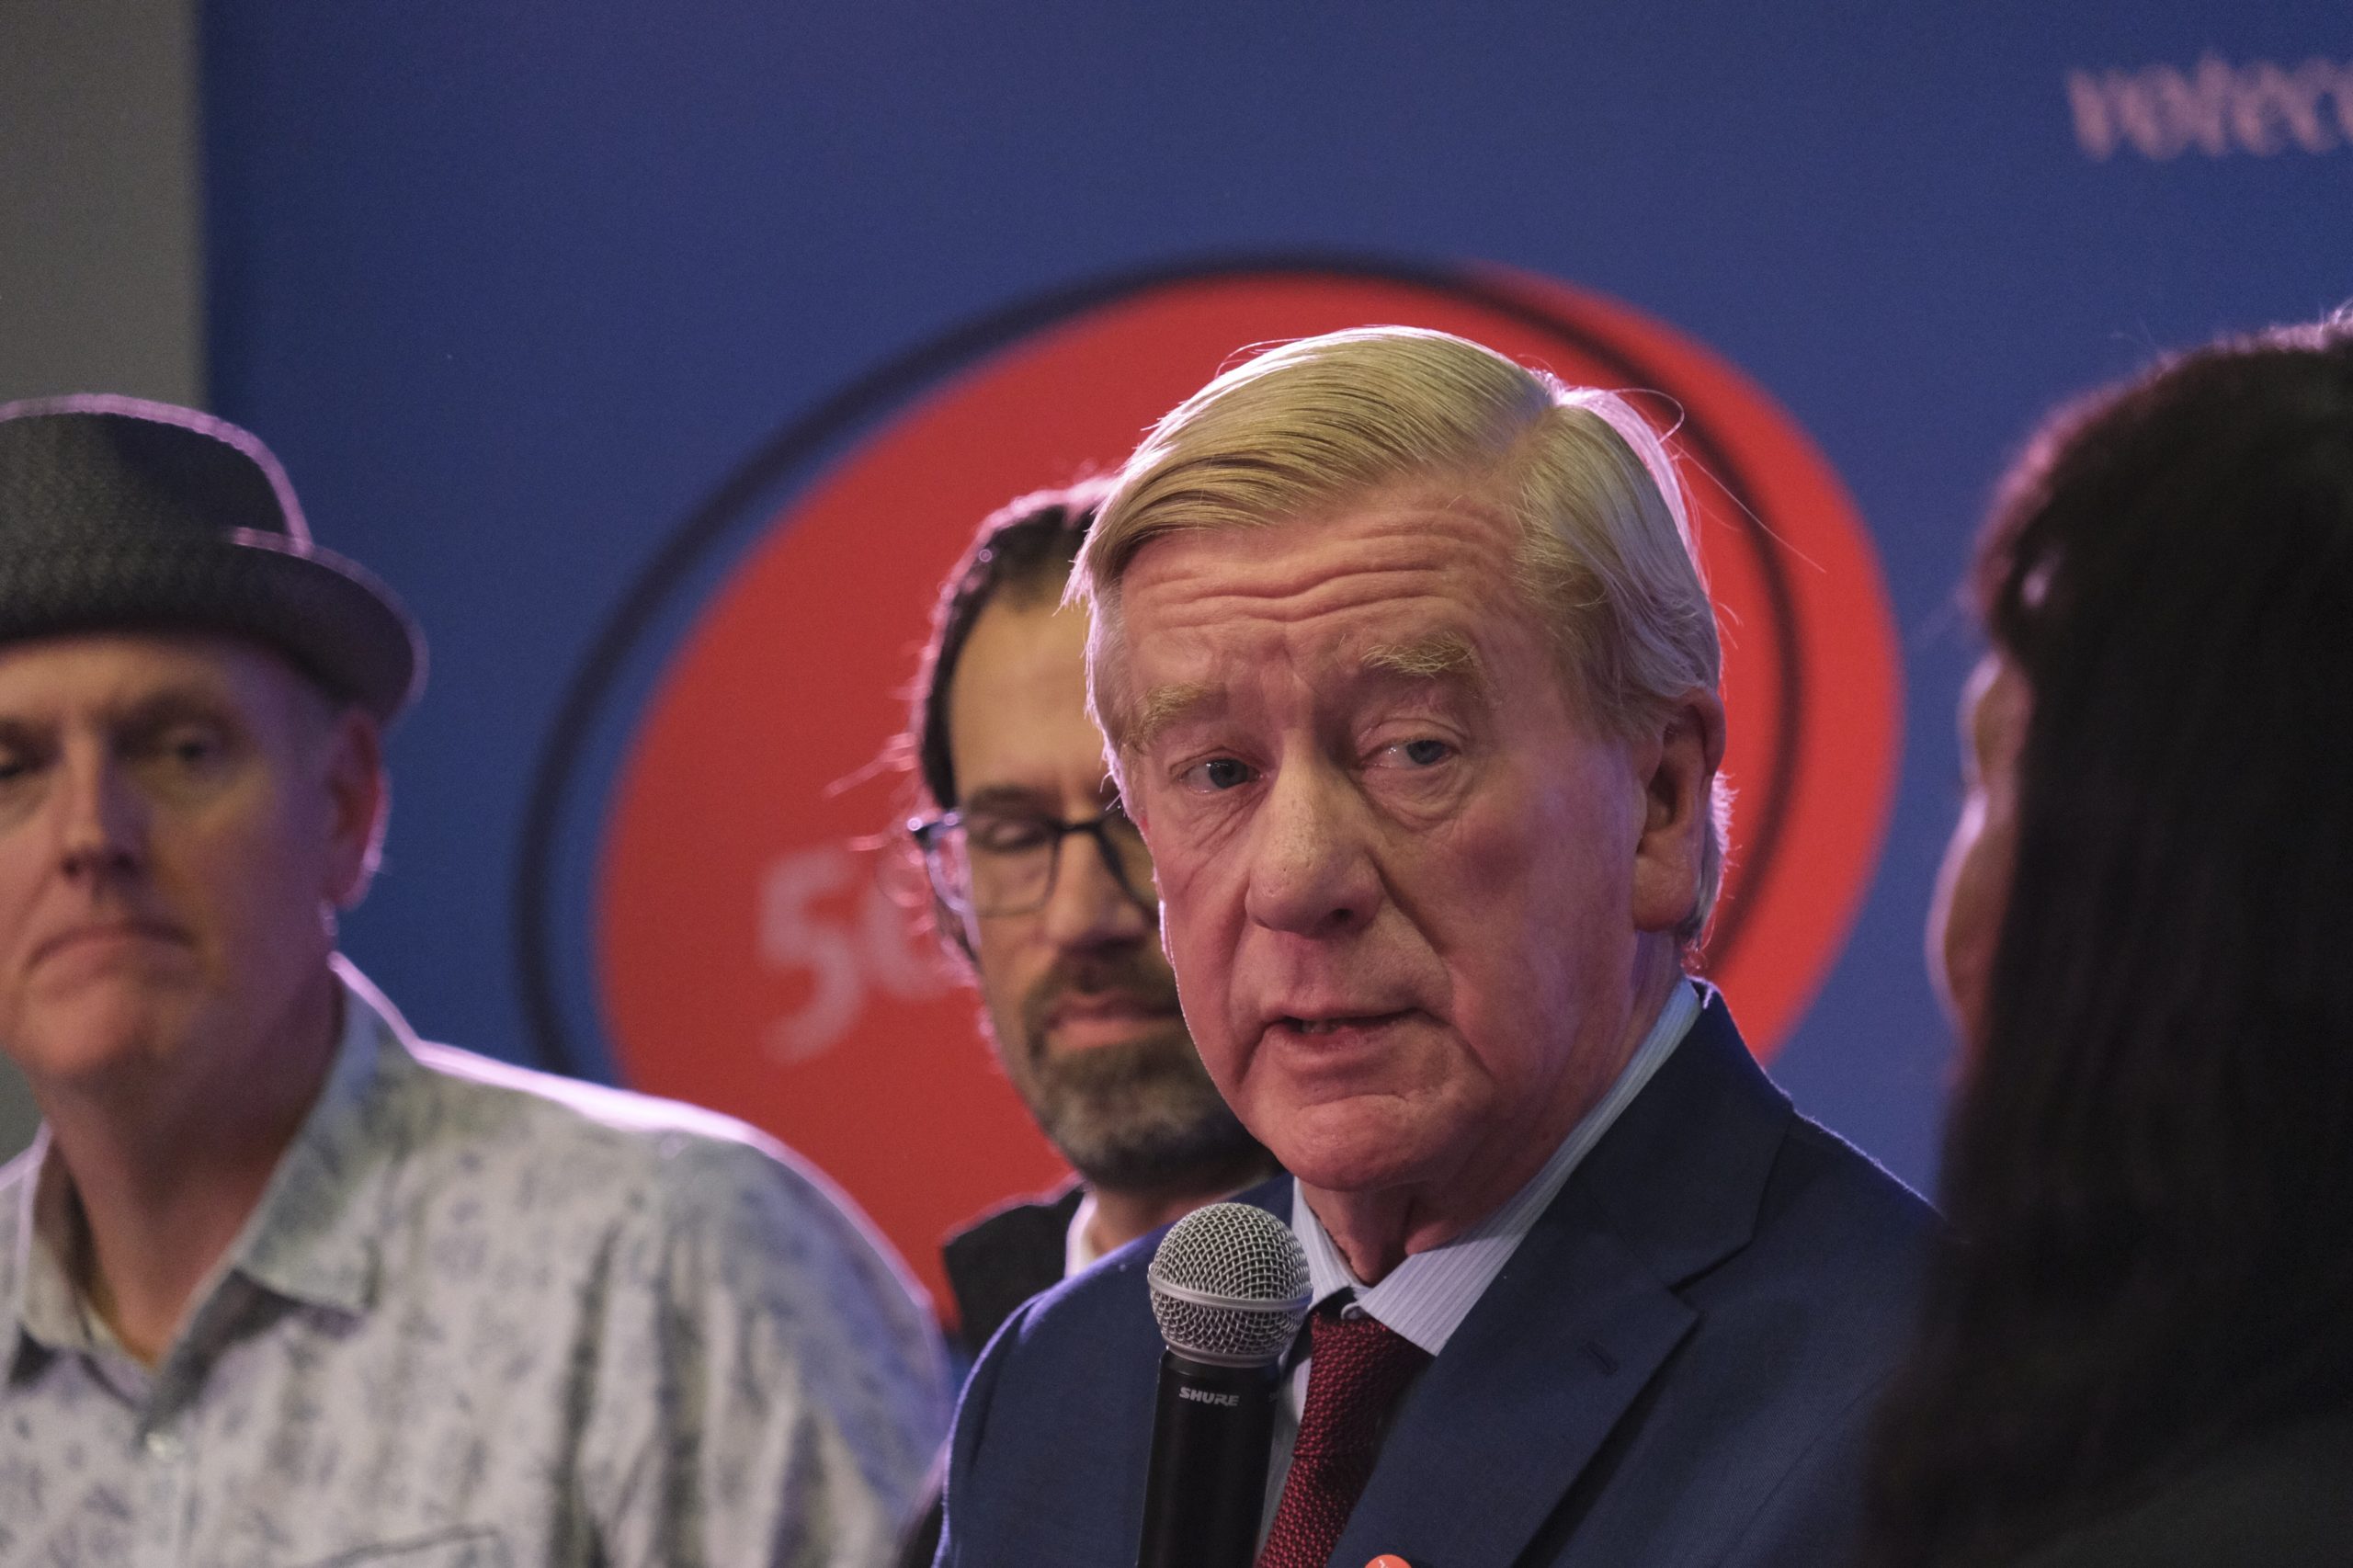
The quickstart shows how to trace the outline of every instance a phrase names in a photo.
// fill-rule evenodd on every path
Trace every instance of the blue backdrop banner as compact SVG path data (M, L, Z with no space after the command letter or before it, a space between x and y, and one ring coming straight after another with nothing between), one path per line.
M2334 4L1633 5L1039 4L992 8L404 0L210 0L203 38L213 403L281 453L324 542L369 562L404 593L433 640L433 686L392 747L398 807L384 875L347 946L427 1032L500 1055L700 1099L776 1131L843 1181L924 1274L949 1223L1056 1172L975 1036L972 1006L907 923L899 862L873 846L904 794L885 766L932 589L981 516L1015 493L1116 463L1142 426L1247 344L1382 319L1450 327L1636 400L1678 433L1727 629L1738 862L1710 970L1799 1104L1925 1186L1951 1050L1919 956L1924 913L1955 798L1951 708L1974 644L1954 591L1991 484L2031 422L2058 399L2212 334L2318 314L2353 293L2353 26Z

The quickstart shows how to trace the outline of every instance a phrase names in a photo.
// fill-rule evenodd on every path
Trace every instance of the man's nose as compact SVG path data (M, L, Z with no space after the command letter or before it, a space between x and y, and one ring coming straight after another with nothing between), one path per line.
M1046 938L1059 948L1074 950L1143 940L1151 935L1154 923L1151 915L1122 886L1107 859L1105 847L1094 833L1066 834L1060 845L1053 883L1040 915Z
M145 808L131 780L114 757L95 752L79 755L68 754L60 763L55 805L58 864L70 876L105 877L131 869L138 864L144 844Z
M1358 929L1370 921L1382 895L1382 884L1366 836L1360 808L1346 780L1325 770L1292 767L1276 774L1252 826L1245 912L1254 923L1268 928L1309 937L1330 937Z

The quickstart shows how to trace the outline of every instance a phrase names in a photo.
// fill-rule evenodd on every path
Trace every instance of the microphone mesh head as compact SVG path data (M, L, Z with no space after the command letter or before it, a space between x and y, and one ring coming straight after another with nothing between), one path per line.
M1177 1221L1161 1242L1147 1274L1154 1316L1169 1348L1190 1358L1219 1365L1247 1366L1275 1361L1288 1349L1310 1304L1307 1264L1290 1228L1266 1210L1238 1202L1222 1202L1199 1209Z

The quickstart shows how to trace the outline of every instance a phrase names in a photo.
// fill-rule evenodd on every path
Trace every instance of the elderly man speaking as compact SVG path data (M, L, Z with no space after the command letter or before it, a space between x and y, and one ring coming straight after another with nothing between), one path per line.
M1799 1115L1753 1064L1722 997L1685 975L1723 865L1718 642L1670 458L1634 410L1445 335L1383 327L1296 342L1230 369L1164 419L1124 468L1080 562L1094 616L1089 684L1124 801L1150 842L1185 1016L1217 1087L1292 1176L1249 1196L1289 1221L1305 1253L1314 1301L1274 1437L1261 1568L1358 1567L1383 1552L1422 1568L1552 1564L1830 1564L1848 1549L1867 1414L1899 1342L1927 1210L1866 1158ZM943 1562L970 1567L1132 1561L1142 1508L1158 1352L1140 1243L1024 1309L976 1368L953 1437Z
M0 1173L0 1564L513 1566L883 1562L938 1441L941 1369L923 1315L898 1272L821 1185L746 1129L686 1108L538 1076L417 1040L388 1002L335 954L335 912L358 902L371 874L387 802L379 731L415 693L423 644L388 589L310 540L282 471L248 433L191 411L116 398L70 398L0 407L0 1047L26 1074L46 1121L31 1150Z

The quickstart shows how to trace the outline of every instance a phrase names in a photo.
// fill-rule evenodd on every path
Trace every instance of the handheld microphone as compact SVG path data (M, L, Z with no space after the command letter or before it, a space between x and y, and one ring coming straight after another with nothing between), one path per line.
M1163 1240L1147 1272L1153 1310L1167 1346L1162 1360L1137 1568L1252 1568L1264 1506L1273 1416L1283 1357L1310 1305L1307 1264L1297 1241L1285 1222L1254 1206L1222 1201L1179 1219Z

